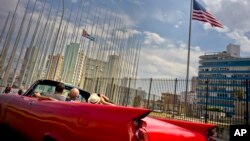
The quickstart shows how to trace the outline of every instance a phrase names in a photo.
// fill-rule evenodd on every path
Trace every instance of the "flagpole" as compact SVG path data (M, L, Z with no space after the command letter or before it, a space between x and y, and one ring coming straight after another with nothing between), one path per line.
M190 12L189 27L189 31L188 46L188 51L187 60L187 64L186 79L186 86L185 95L185 99L184 103L185 101L184 110L185 114L187 114L187 100L188 90L189 74L190 57L190 53L191 39L192 20L193 4L193 0L191 0L190 3Z
M58 43L57 39L58 41L59 34L61 30L61 27L63 20L65 7L64 0L62 0L62 13L60 21L58 30L56 35L55 42L52 53L52 56L50 57L53 57L55 53L55 50L57 46L57 41ZM55 66L56 64L54 72L52 72L52 79L55 80L56 78L56 73L58 65L59 65L57 61L57 65L56 63ZM59 56L58 60L59 62L61 55L60 57L60 53ZM52 64L54 62L51 62L51 66Z
M0 37L0 45L1 45L1 44L6 28L8 26L7 24L8 24L8 22L11 15L11 12L8 13L8 16L3 27ZM2 49L0 48L0 50ZM1 54L0 54L1 57ZM0 46L1 47L1 46Z

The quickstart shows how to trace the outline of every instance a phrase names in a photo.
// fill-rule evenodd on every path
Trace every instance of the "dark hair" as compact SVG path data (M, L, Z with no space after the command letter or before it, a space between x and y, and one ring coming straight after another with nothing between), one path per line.
M64 84L59 82L56 86L55 91L55 92L62 93L65 87Z
M18 92L19 95L22 95L23 94L23 90L21 89L19 89Z

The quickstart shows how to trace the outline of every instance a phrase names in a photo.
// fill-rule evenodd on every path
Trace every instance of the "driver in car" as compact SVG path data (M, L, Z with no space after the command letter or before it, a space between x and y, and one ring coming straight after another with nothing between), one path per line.
M35 92L34 95L36 97L40 100L48 100L61 101L65 101L66 97L66 96L63 95L64 88L65 88L64 84L59 82L56 86L55 89L55 93L53 94L46 94L42 96L40 93Z

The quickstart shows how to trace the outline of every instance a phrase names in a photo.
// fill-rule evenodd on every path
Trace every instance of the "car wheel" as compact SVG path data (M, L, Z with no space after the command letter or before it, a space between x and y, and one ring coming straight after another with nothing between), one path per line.
M58 141L52 137L48 135L44 136L44 137L43 141Z

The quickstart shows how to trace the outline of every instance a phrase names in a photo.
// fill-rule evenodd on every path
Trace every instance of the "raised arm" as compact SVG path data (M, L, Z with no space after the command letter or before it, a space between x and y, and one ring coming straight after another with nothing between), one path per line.
M38 98L38 100L46 100L59 101L56 99L52 98L48 96L41 96L41 94L37 92L36 93L35 91L34 96Z

